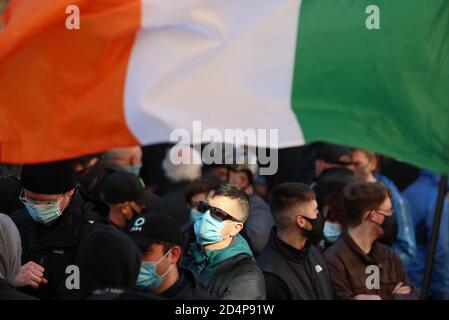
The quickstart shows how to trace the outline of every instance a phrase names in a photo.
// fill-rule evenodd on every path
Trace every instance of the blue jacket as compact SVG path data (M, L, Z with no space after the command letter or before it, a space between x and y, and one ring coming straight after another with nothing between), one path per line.
M435 210L440 176L429 171L423 170L417 180L404 191L404 196L409 200L414 225L417 244L417 256L407 268L410 279L415 283L418 288L421 288L424 276L428 247L430 241ZM445 198L442 214L438 240L436 248L435 257L429 293L430 297L438 299L449 299L449 201Z
M398 234L396 243L391 247L399 256L405 268L416 257L417 247L413 222L410 211L410 207L408 201L403 196L391 180L384 176L379 174L375 174L376 179L384 184L392 192L392 205L398 225Z

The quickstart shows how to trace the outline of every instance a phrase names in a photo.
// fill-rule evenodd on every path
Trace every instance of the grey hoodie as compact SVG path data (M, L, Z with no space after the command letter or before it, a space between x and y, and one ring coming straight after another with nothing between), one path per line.
M19 232L16 226L12 220L6 215L0 213L0 279L6 280L9 284L13 285L14 280L20 269L21 263L21 255L22 251L21 246L21 241Z

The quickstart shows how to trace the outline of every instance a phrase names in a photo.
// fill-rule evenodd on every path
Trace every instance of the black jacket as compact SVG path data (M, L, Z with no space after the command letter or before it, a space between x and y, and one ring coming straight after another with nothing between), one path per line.
M16 288L10 285L6 280L0 279L0 301L3 300L37 300L36 298L29 295L27 295L16 290Z
M317 248L307 242L305 247L301 250L292 247L277 237L275 226L271 234L269 242L257 259L260 267L264 274L266 283L267 293L267 299L281 300L285 299L292 300L328 300L334 298L334 291L331 283L327 266L323 257Z
M15 213L11 217L15 223L21 235L22 247L22 264L33 261L44 267L44 277L48 280L48 284L40 286L37 290L27 287L20 290L26 293L44 299L53 298L56 294L59 287L64 288L66 276L65 272L68 265L74 264L75 256L78 250L78 245L83 238L100 224L105 223L108 210L107 206L82 193L77 190L74 194L68 207L58 219L48 226L36 223L30 216L25 208Z
M210 294L223 300L245 300L249 299L258 300L265 300L266 296L266 290L263 275L257 264L255 259L251 256L242 254L233 257L221 263L214 273L208 285L208 290Z

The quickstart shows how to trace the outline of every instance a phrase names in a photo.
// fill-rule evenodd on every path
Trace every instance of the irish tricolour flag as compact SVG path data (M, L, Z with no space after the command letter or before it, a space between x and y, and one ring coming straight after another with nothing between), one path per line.
M449 0L108 0L9 0L1 15L0 48L0 162L40 162L67 158L120 146L166 142L175 128L191 130L193 121L201 121L202 129L278 129L278 147L293 146L320 140L366 148L442 172L449 172ZM66 28L72 11L66 9L70 4L79 8L79 29Z

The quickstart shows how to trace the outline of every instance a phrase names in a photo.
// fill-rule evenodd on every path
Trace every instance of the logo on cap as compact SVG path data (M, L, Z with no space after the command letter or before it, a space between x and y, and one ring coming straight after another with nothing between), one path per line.
M132 232L141 231L142 229L142 227L141 227L145 222L145 218L141 217L139 217L134 223L133 227L129 230Z

